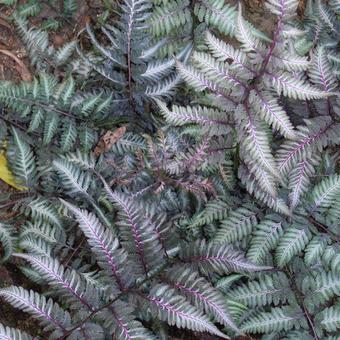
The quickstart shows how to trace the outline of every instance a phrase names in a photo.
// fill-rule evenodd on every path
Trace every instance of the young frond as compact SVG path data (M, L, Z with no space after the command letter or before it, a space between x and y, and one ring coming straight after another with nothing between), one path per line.
M266 5L270 10L273 14L277 15L280 19L281 20L286 20L297 14L297 9L299 4L299 0L266 0Z

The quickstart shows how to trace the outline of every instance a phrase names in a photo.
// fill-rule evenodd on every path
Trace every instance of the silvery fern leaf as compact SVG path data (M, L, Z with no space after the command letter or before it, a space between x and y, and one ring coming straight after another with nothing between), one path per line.
M310 183L310 179L315 173L315 166L317 162L312 159L307 158L298 163L289 173L288 178L289 199L290 205L290 209L292 210L300 203L302 195L306 193L309 187Z
M99 294L95 287L90 287L88 283L86 286L80 275L74 269L67 269L56 259L43 256L24 254L15 254L16 257L24 259L29 262L34 270L37 271L46 282L55 289L56 293L67 303L74 309L83 308L91 312L92 312L99 307Z
M157 84L152 85L148 85L145 91L145 93L148 97L153 98L171 98L174 94L177 87L181 82L181 78L178 74L174 74L157 83Z
M238 329L231 317L229 313L227 305L225 301L225 297L197 272L187 267L179 268L179 267L171 270L166 273L166 282L173 287L186 296L190 302L200 310L202 310L209 315L213 316L216 321L224 325L228 326L238 333Z
M314 211L320 208L326 208L332 205L335 200L339 200L340 190L340 174L336 174L328 177L323 180L318 184L314 188L310 195L311 206L311 210Z
M59 229L63 229L62 224L62 222L58 213L56 210L56 205L51 203L42 197L35 198L37 199L31 201L25 208L26 215L30 215L32 218L46 222L55 226Z
M241 153L244 163L245 167L247 167L250 176L249 177L248 188L249 193L256 193L256 186L258 186L262 191L270 196L274 199L278 198L277 185L277 178L276 178L264 168L243 152ZM253 177L256 180L252 180Z
M212 55L217 61L224 62L230 62L230 68L239 68L247 74L251 75L254 71L249 66L247 61L247 57L246 53L234 48L233 46L228 44L214 36L211 32L207 31L205 37L205 42L207 45L209 50Z
M26 235L24 238L20 239L19 245L21 249L23 249L32 254L38 255L41 256L51 257L52 255L52 251L53 247L51 243L47 242L41 238L38 238L33 235Z
M52 339L62 335L66 332L67 328L71 326L71 319L69 313L65 311L50 299L47 300L45 297L31 290L29 291L17 286L12 286L10 287L0 289L0 297L7 301L15 308L21 309L25 312L29 313L40 321L41 325L44 326L45 331L50 331Z
M110 201L115 204L119 211L119 219L118 223L120 230L123 245L128 251L131 258L140 265L142 272L146 273L164 263L164 251L162 251L162 243L158 232L155 225L146 219L142 211L142 207L138 206L132 199L123 193L113 192L106 182L103 181L105 191ZM154 256L155 252L159 255L156 257Z
M245 238L249 235L256 226L257 222L257 216L259 212L257 208L253 206L249 205L245 205L238 208L229 212L228 217L220 221L220 225L212 241L219 244L224 243L228 244L233 243L241 240Z
M33 337L28 334L27 333L15 328L13 328L6 326L6 327L2 324L0 324L0 339L5 340L33 340Z
M70 150L73 146L75 143L77 136L77 131L76 126L74 121L69 119L65 119L63 122L63 131L60 140L61 149L65 152Z
M62 181L62 185L67 191L69 195L73 196L77 194L81 194L88 198L88 191L92 182L90 174L81 170L77 167L71 163L65 160L62 159L53 161L53 166L56 171L60 177Z
M150 304L152 314L161 320L166 322L170 325L175 325L179 328L185 328L201 332L207 331L212 334L217 335L225 339L229 338L224 334L210 321L208 317L198 310L186 300L183 296L176 294L176 290L164 284L158 284L152 288L149 296L144 297Z
M274 87L279 95L283 94L283 95L293 99L298 99L302 100L326 98L334 93L324 91L312 86L304 80L295 77L291 74L283 71L284 72L272 73L266 72L264 79L270 84Z
M238 171L238 176L242 183L250 194L254 195L256 199L262 202L272 209L276 212L289 216L292 215L286 203L282 198L273 196L269 192L273 190L273 188L270 188L272 180L271 178L265 178L265 176L268 177L268 172L264 171L258 166L255 168L257 172L257 177L262 176L261 184L255 176L245 164L240 164ZM264 183L265 184L266 192L262 188Z
M285 138L290 139L296 139L296 134L294 128L287 114L282 107L278 102L278 99L268 92L254 90L256 91L251 91L249 100L251 107L255 108L256 112L259 112L260 117L267 123L280 132Z
M7 152L11 169L18 182L24 186L27 191L31 188L34 188L36 181L36 169L35 156L30 146L26 141L21 133L16 129L12 126L12 133L13 139Z
M59 115L54 112L49 112L51 113L47 113L46 118L44 124L44 131L43 144L47 145L50 144L54 136L56 135L60 120Z
M216 125L228 125L229 118L226 113L216 110L211 108L198 106L194 107L189 106L185 107L181 106L173 105L171 109L172 110L168 109L165 103L161 101L156 99L155 101L160 109L161 114L164 116L167 122L172 125L182 126L186 124L195 123L202 125L207 125L212 127L212 128Z
M324 25L328 28L333 31L336 31L336 18L334 14L330 9L329 7L324 4L321 0L316 0L314 6L314 8L319 17Z
M54 63L58 66L64 65L69 59L74 52L76 47L76 41L71 41L65 44L57 50L55 52L53 57L54 59Z
M228 212L232 209L232 205L220 199L211 200L206 204L205 208L191 218L189 222L189 228L195 229L196 228L211 223L216 220L217 221L222 220L228 216Z
M129 304L121 300L117 300L107 309L103 311L102 315L100 315L100 318L103 318L105 327L108 328L114 339L121 340L125 340L136 339L136 340L151 339L149 340L157 339L148 329L143 326L141 322L135 319L133 307Z
M260 264L263 263L267 255L276 247L278 243L280 238L283 234L282 218L278 215L268 215L257 225L252 238L250 242L250 246L247 253L247 258L254 263Z
M286 229L279 242L276 249L275 253L275 257L279 268L283 268L287 264L289 263L292 258L303 250L304 250L307 245L310 241L313 236L308 228L308 226L300 225L293 223L290 227Z
M314 157L315 150L321 151L326 145L336 145L340 140L337 131L339 129L339 125L332 121L330 117L324 116L308 120L305 121L307 126L302 125L298 127L299 131L297 132L298 140L285 140L278 150L276 156L277 163L279 172L284 176L300 162L310 157Z
M333 11L338 15L340 14L340 1L338 0L331 0L330 3L330 5Z
M229 35L234 35L237 13L236 8L220 0L201 0L196 2L194 8L194 12L200 22L205 22L208 26L212 26L217 28L220 32Z
M337 304L333 306L325 309L321 312L321 315L322 319L321 324L323 328L330 332L336 332L340 327L340 305L338 304Z
M180 256L183 261L198 267L203 272L208 273L212 271L222 275L231 271L239 272L241 273L258 271L271 269L271 267L265 266L258 266L246 260L243 253L232 248L230 245L224 244L206 243L206 240L201 240L182 248Z
M192 19L189 7L189 1L187 0L181 1L173 0L168 2L162 6L156 6L153 12L148 21L149 28L153 36L162 36L171 32L188 23L191 23Z
M286 20L291 18L291 17L296 15L297 9L299 4L299 0L267 0L266 3L266 7L269 8L272 13L276 15L281 19L279 20Z
M327 301L340 294L340 276L339 272L323 271L314 276L312 280L311 287L311 296L316 303L318 305Z
M12 255L15 244L14 229L9 225L3 224L5 223L0 223L0 242L2 247L2 251L1 262L3 262L9 259Z
M236 112L236 118L238 122L239 132L238 138L241 144L242 148L248 153L250 158L255 162L262 166L270 172L274 177L278 177L278 172L276 168L274 157L272 156L267 133L264 126L255 115L248 103L244 105L240 106L239 107Z
M69 203L61 199L59 200L75 215L81 229L87 238L92 250L97 256L98 263L105 271L108 276L114 278L120 288L123 289L130 285L134 280L133 274L129 271L127 271L123 263L127 263L131 264L127 259L127 253L124 248L121 248L118 240L111 231L103 226L94 214L90 213L85 210L80 209Z
M226 63L220 62L215 60L210 54L203 52L193 52L192 59L195 65L200 71L203 74L211 81L217 84L223 88L229 88L238 87L243 90L246 86L234 75L229 70Z
M290 289L290 284L287 276L281 272L276 274L260 276L258 280L253 280L243 284L235 288L228 292L228 296L229 298L240 302L250 307L256 307L268 305L273 304L276 306L287 301L292 292Z
M240 42L242 47L245 52L255 51L260 50L260 51L264 50L264 46L260 39L254 35L253 31L255 31L253 27L245 21L242 15L242 7L240 3L239 2L239 6L237 20L236 37Z
M261 333L278 332L282 330L289 330L295 327L299 327L301 320L304 316L303 312L293 307L286 306L280 307L272 308L270 312L260 312L252 316L241 325L241 331L249 333Z
M309 266L311 266L315 264L319 261L321 261L321 258L330 240L328 236L324 234L314 236L310 242L307 246L305 250L305 254L304 259L305 263Z
M318 86L324 91L330 93L336 90L337 85L337 81L333 71L330 64L328 57L328 52L325 47L319 46L315 50L312 56L312 61L311 66L308 71L308 75L312 82Z

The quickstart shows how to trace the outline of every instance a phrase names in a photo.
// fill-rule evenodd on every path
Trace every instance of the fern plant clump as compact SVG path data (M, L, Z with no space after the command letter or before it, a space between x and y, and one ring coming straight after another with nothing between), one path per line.
M106 22L88 22L75 38L57 51L49 41L48 30L30 26L28 11L9 2L15 8L12 19L29 54L36 75L31 82L0 81L0 130L10 167L22 191L5 195L0 202L2 212L13 209L13 214L4 214L0 225L1 261L18 266L24 276L40 290L17 285L0 288L0 300L36 318L40 331L31 334L0 322L0 339L167 339L180 334L200 339L208 332L213 338L310 339L337 339L340 327L340 228L339 224L340 192L339 153L340 134L339 69L340 1L307 0L303 16L297 16L299 0L267 0L265 6L276 24L272 35L266 34L245 18L247 9L241 1L237 7L227 1L215 0L184 1L177 0L126 0L112 5ZM66 19L71 20L76 8L72 1L64 1ZM85 49L84 38L92 46Z

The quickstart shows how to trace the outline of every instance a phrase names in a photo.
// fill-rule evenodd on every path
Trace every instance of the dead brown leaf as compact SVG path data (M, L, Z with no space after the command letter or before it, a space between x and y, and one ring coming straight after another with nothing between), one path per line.
M109 151L112 146L120 139L121 139L126 132L126 126L123 126L113 131L107 131L99 140L94 150L94 154L97 156L104 153Z

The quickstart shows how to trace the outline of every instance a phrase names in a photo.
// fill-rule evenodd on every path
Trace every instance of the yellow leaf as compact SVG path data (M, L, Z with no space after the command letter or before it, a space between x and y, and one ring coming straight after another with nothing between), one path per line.
M0 179L7 183L9 185L13 187L18 190L26 190L26 187L17 184L11 171L9 170L8 165L7 159L4 153L4 151L0 151Z

